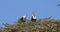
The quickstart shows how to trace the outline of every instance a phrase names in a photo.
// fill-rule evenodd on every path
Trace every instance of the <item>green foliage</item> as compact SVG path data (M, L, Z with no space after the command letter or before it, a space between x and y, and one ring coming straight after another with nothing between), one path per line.
M22 22L21 20L21 23L18 23L20 20L15 24L12 24L12 25L5 23L7 24L4 24L5 27L4 28L0 28L0 32L60 32L60 20L56 20L50 19L47 18L46 20L46 18L42 21L41 19L36 22L28 21L30 22Z

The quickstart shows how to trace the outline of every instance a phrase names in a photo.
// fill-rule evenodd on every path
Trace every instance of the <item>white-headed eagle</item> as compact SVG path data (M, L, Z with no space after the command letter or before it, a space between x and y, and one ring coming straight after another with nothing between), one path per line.
M21 17L18 21L18 23L26 22L26 16L25 15Z
M31 19L32 22L36 22L36 17L34 13L33 12Z

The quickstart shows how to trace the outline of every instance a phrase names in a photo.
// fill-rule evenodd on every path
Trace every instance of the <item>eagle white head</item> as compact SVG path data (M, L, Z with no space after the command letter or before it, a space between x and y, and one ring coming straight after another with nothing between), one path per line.
M26 14L22 17L25 18L26 18Z
M26 15L24 15L23 18L24 22L26 19Z
M26 18L26 16L23 16L23 18Z
M32 14L33 19L37 19L36 18L35 14Z

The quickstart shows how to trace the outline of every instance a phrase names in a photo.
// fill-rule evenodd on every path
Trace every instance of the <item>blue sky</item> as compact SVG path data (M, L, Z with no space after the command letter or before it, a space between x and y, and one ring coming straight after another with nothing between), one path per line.
M60 7L59 6L55 6L60 3L60 0L0 0L0 25L1 27L2 23L6 23L6 22L11 24L16 22L18 19L19 18L26 14L27 14L27 19L31 19L30 18L32 14L32 12L36 12L35 13L38 19L41 18L45 18L51 16L53 16L53 18L58 19L60 19Z

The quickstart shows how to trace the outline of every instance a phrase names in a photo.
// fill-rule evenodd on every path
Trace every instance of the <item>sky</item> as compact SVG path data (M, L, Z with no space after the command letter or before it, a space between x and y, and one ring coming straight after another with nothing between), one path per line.
M12 24L16 22L17 22L18 19L24 15L27 14L27 19L30 19L33 12L36 14L37 18L37 19L44 18L51 16L53 16L54 19L60 19L60 6L55 6L58 4L60 4L60 0L0 0L0 25L1 27L2 23L8 23Z

